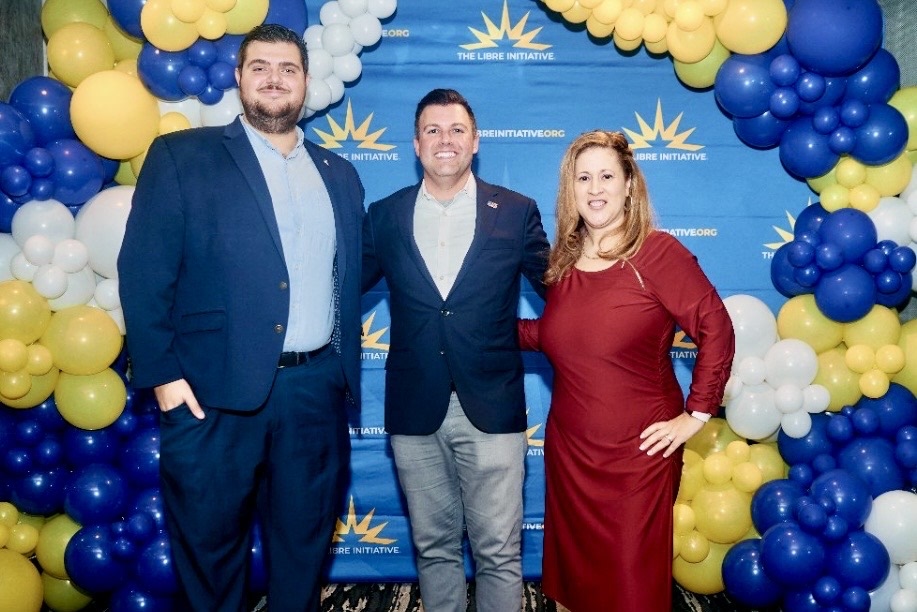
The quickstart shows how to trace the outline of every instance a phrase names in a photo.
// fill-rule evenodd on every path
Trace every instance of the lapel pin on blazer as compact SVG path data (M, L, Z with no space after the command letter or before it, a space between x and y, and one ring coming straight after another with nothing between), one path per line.
M329 166L329 161L327 159L323 159L323 163L327 166Z
M489 201L485 204L489 207L496 209L498 208L498 204L496 202L492 201Z

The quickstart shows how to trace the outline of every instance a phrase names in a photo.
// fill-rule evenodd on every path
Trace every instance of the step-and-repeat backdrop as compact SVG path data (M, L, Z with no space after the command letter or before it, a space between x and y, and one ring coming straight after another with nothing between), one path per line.
M465 94L475 112L480 132L480 149L473 170L483 178L536 198L549 236L553 240L555 199L560 158L567 144L581 132L597 128L624 131L633 143L638 161L647 176L660 225L694 252L721 295L746 294L760 298L776 313L784 300L769 280L773 252L791 236L794 217L818 196L781 166L777 150L753 150L738 139L727 116L719 109L712 90L697 91L684 86L675 75L672 60L645 52L623 53L609 42L598 41L531 0L465 0L451 3L399 2L396 14L384 22L381 42L361 54L363 73L340 102L309 118L306 136L351 160L361 175L369 203L421 179L413 147L413 119L417 101L432 88L454 88ZM400 495L383 422L384 370L389 344L389 313L386 289L383 282L363 298L363 407L352 419L352 483L332 547L331 580L408 580L416 576L405 503ZM527 354L528 449L523 534L524 575L540 576L544 504L543 433L550 402L551 370L544 358ZM678 336L671 350L682 385L686 387L696 351L689 337ZM537 316L544 303L526 286L519 305L521 316ZM320 3L309 3L310 23L319 23Z

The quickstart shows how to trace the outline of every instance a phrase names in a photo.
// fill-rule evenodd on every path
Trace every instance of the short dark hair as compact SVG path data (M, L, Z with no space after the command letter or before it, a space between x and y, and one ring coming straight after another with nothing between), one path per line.
M276 24L263 24L254 27L245 37L241 43L238 54L238 63L237 67L241 69L244 64L246 52L248 45L253 42L280 43L290 43L295 45L299 51L303 65L304 72L308 74L308 52L303 38L294 31L284 26Z
M472 130L477 131L475 116L470 105L464 96L454 89L443 89L439 88L431 91L424 96L418 103L415 114L415 136L420 136L420 127L419 123L421 114L425 108L432 105L443 106L457 104L463 107L467 112L470 118Z

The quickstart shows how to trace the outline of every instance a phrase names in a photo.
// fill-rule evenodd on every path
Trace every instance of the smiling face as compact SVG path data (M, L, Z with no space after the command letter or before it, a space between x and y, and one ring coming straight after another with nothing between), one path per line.
M625 211L624 206L630 187L630 180L626 177L618 155L613 149L602 147L592 147L582 151L576 159L574 167L574 193L576 209L590 234L604 234L621 226L624 221Z
M246 119L258 130L267 134L280 134L292 131L300 116L305 99L308 77L298 48L293 43L252 41L247 48L243 65L235 71L240 91L240 96Z
M468 112L460 104L431 105L424 108L419 118L414 143L414 148L424 170L424 177L429 191L437 198L448 199L455 195L464 185L469 175L473 156L478 151L479 139Z

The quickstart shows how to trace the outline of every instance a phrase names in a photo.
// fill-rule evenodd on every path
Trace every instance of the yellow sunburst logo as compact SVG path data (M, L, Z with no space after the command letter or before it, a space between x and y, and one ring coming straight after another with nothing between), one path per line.
M353 496L350 496L349 509L346 519L346 523L337 518L333 542L337 543L344 542L344 536L352 533L359 536L359 542L372 544L387 545L394 543L397 540L389 538L384 538L379 535L388 523L387 521L374 526L370 526L376 509L373 509L358 521Z
M323 131L317 128L312 128L322 141L320 145L327 149L334 149L343 147L342 142L349 139L358 143L358 148L380 151L389 151L397 145L384 144L377 141L388 128L383 128L370 132L370 125L375 113L370 113L358 127L356 123L351 101L348 100L344 124L342 127L331 115L326 116L330 127L330 132Z
M511 23L507 1L504 0L503 9L499 28L482 10L482 15L487 32L470 27L468 28L479 42L460 45L464 49L471 51L499 47L497 41L507 39L513 42L513 47L538 51L549 49L553 45L532 42L542 29L540 26L526 32L525 29L530 12L526 12L524 16L515 24Z
M525 430L527 442L529 446L538 447L544 447L544 440L534 437L537 432L541 429L542 425L540 422ZM525 413L528 414L528 409Z
M789 230L781 228L775 225L772 227L780 238L780 242L765 243L763 246L767 248L775 251L785 244L794 240L794 231L796 219L792 214L785 210L789 229ZM812 201L810 197L807 205L811 205Z
M687 334L683 331L680 330L675 333L672 346L677 349L688 350L692 350L697 349L697 345L688 339Z
M388 326L371 332L376 313L374 310L362 324L361 343L362 348L374 349L388 351L390 346L390 343L384 343L380 341L381 337L389 330Z
M664 120L661 99L657 99L655 119L652 126L638 113L634 113L640 128L639 132L624 128L624 132L632 139L631 149L653 148L650 142L662 138L666 143L665 148L689 151L696 151L704 148L703 145L692 144L685 142L697 128L692 128L679 132L680 123L685 113L679 113L675 119L667 126Z

